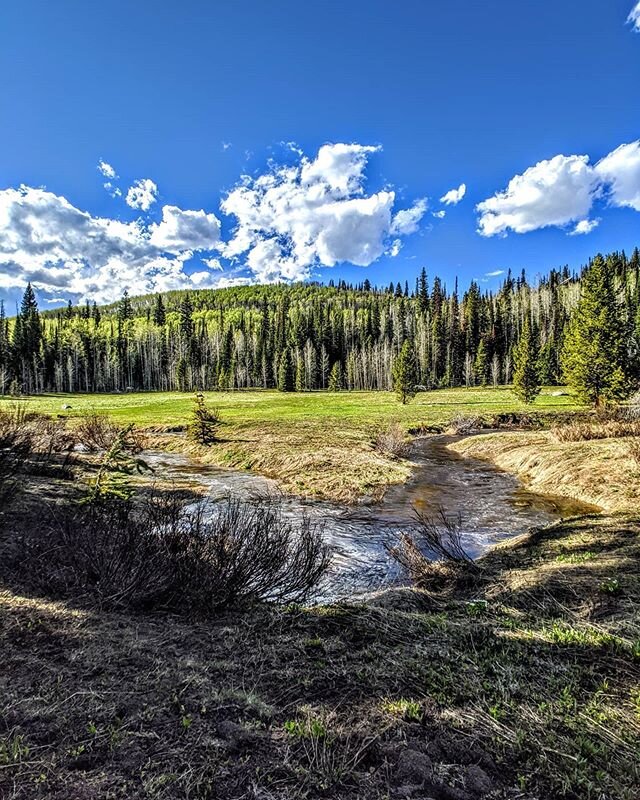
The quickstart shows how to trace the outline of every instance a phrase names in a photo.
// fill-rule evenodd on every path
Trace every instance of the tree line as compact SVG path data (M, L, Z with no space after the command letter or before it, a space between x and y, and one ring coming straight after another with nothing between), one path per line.
M624 395L640 378L640 254L637 247L629 258L623 251L596 256L577 274L566 268L552 271L532 286L524 272L515 277L509 272L498 291L483 291L475 281L461 294L456 281L451 289L422 270L413 286L394 284L379 289L366 280L358 285L344 283L253 286L214 290L178 291L132 298L125 293L119 302L101 308L93 302L40 313L34 289L29 285L14 318L9 319L0 303L0 389L2 393L231 390L261 388L288 391L389 390L398 384L397 374L412 389L516 383L530 400L536 394L525 388L579 381L592 387L582 395L593 402Z

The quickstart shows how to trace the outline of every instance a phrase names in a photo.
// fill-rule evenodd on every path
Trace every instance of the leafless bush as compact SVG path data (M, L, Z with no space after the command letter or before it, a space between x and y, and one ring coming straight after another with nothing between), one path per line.
M407 440L405 432L402 426L398 423L393 423L384 429L378 432L374 441L374 446L377 451L383 454L396 458L403 458L408 455L410 448L410 444Z
M488 420L487 425L491 428L524 429L530 429L542 427L539 418L525 412L503 412L495 414Z
M628 420L621 419L597 422L582 422L576 421L552 428L552 434L558 441L571 442L617 438L636 437L640 436L640 420Z
M441 507L435 515L431 516L415 511L416 523L411 533L403 533L398 543L386 546L387 551L401 567L412 583L420 588L437 588L438 584L450 578L453 572L478 572L478 566L466 552L462 542L461 519L448 516Z
M56 420L40 415L28 412L25 404L15 403L9 408L0 410L0 497L6 501L16 489L16 475L21 474L66 474L73 461L72 453L75 443L75 439L68 429L65 420Z
M79 443L90 452L108 451L121 430L119 426L107 416L96 412L89 412L81 417L75 426L75 433ZM137 429L131 426L128 430L126 443L129 452L138 453L145 448L145 436Z
M163 609L201 614L260 601L282 603L303 601L327 570L331 556L319 528L305 518L296 526L285 519L276 504L254 504L233 499L189 509L179 500L159 494L136 508L130 503L117 502L91 505L79 509L55 527L52 540L30 555L36 562L45 590L59 594L92 597L102 608Z
M456 415L451 420L448 427L451 432L460 435L464 435L485 427L485 422L481 416L473 415Z
M627 419L633 421L640 421L640 391L638 391L630 398L625 408L625 411Z

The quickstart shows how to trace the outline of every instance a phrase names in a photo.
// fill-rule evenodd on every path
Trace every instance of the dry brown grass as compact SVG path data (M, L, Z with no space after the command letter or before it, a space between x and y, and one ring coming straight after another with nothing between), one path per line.
M640 437L640 420L607 420L609 421L593 422L576 421L552 428L552 434L557 441L564 442L572 442L616 438Z
M503 470L514 473L532 490L546 494L570 497L610 511L636 511L640 504L640 483L637 466L629 454L628 439L603 439L573 442L560 442L549 432L518 432L489 434L466 439L451 445L452 449L466 456L489 460Z
M390 455L379 452L360 430L334 423L306 420L304 425L286 424L249 423L243 426L235 425L232 432L221 425L218 442L210 447L202 447L179 436L161 434L153 438L153 447L176 452L184 452L198 459L201 463L237 469L249 470L278 481L279 487L287 493L350 504L364 497L379 499L390 485L404 482L411 473L411 465Z

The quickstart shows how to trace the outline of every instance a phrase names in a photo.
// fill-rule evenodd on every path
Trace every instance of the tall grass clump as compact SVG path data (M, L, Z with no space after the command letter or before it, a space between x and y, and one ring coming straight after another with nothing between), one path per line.
M415 524L410 532L401 534L398 541L387 545L387 552L399 565L410 582L418 588L430 591L442 589L446 585L451 585L451 579L462 577L469 578L478 573L479 569L476 563L467 553L463 545L461 519L447 515L441 507L433 516L415 510Z

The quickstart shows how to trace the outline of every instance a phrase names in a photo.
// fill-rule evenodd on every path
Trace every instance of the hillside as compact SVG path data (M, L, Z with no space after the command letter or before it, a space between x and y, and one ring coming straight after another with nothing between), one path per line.
M359 286L303 284L241 287L160 294L134 298L125 295L119 303L101 308L92 304L42 313L42 333L36 324L30 345L22 341L15 321L0 320L0 389L31 392L103 392L133 390L210 390L272 388L301 391L320 390L390 390L394 360L407 339L414 348L419 385L429 388L510 384L514 370L514 355L527 313L532 317L539 354L539 378L544 385L561 383L560 355L567 325L580 294L581 278L564 268L530 285L525 276L507 276L498 293L483 292L475 281L462 293L421 271L414 285L390 285L382 290L365 282ZM630 352L638 352L640 336L640 253L636 249L631 257L615 252L605 256L607 272L613 276Z

